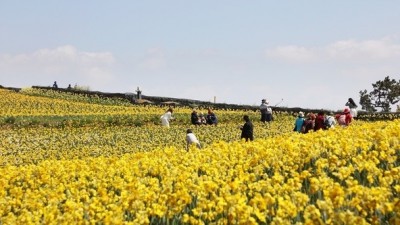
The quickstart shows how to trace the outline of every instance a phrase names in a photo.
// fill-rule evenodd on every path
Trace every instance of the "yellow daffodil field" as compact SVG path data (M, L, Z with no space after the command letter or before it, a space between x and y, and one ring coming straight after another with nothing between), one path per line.
M259 111L214 110L219 119L218 126L195 126L190 124L191 107L174 107L174 119L169 129L161 126L160 117L168 107L132 105L123 101L98 99L94 102L87 97L62 95L48 91L41 93L30 89L18 92L0 89L0 224L400 224L400 120L369 122L357 120L346 128L336 127L332 129L304 134L292 132L295 116L282 112L274 112L274 121L270 124L259 123ZM240 139L240 130L238 126L243 124L242 115L249 115L254 125L255 140L251 143ZM185 134L189 127L201 142L201 150L193 146L186 150Z

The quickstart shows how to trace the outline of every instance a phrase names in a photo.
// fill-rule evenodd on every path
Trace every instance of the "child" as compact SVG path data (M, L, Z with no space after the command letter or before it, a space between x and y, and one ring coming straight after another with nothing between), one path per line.
M200 112L199 117L199 121L201 125L206 125L207 124L205 116L204 117L203 113Z
M193 133L191 129L187 129L186 140L187 145L186 146L186 150L189 151L190 145L195 144L196 144L196 147L200 149L201 147L200 143L196 136Z

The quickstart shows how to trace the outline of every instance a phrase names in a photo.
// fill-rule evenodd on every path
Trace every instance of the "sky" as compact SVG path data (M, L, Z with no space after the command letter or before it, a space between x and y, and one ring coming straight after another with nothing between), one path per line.
M358 104L361 90L372 91L372 84L388 76L392 79L400 80L400 2L393 0L352 0L320 1L312 0L284 1L255 0L249 1L229 0L198 0L150 0L146 1L124 0L113 1L97 0L50 0L30 1L0 0L0 85L10 87L51 86L55 80L61 88L71 84L86 87L93 91L124 93L134 91L139 87L143 95L179 98L234 104L259 105L264 97L272 105L318 109L341 110L351 96Z

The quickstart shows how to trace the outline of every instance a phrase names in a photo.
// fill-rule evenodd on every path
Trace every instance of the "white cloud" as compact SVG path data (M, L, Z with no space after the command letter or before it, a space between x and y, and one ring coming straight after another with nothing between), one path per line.
M50 63L67 64L72 65L70 64L78 65L83 67L98 64L104 64L109 65L115 62L114 58L112 54L107 52L88 52L78 51L75 47L68 45L64 46L61 46L54 49L41 49L29 54L30 53L25 53L13 56L7 55L0 55L2 62L3 66L21 64L38 64L42 66L50 65Z
M272 58L279 59L291 62L311 62L317 59L317 55L315 50L313 49L309 49L305 47L302 47L290 45L288 46L280 46L270 50L265 51L268 58Z
M363 41L349 40L339 41L329 45L324 49L328 57L338 60L353 60L357 61L364 60L374 60L372 61L381 60L385 60L390 59L396 57L400 57L400 44L393 43L391 39L384 38L379 40L369 40Z
M79 50L73 46L69 45L57 47L53 49L40 49L31 53L25 53L14 55L4 54L0 54L0 74L9 75L6 77L2 77L2 82L8 83L19 82L24 79L27 85L39 85L44 82L49 83L54 79L62 80L69 83L82 82L92 85L104 85L112 79L111 67L115 64L115 60L113 54L109 52L87 52Z
M386 60L398 60L400 57L400 43L398 43L399 39L395 37L388 37L380 39L359 41L353 39L349 40L342 40L323 46L308 47L288 45L289 46L281 46L271 49L266 50L266 55L268 59L276 59L289 62L304 63L309 63L325 61L344 61L349 63L354 62L372 62Z

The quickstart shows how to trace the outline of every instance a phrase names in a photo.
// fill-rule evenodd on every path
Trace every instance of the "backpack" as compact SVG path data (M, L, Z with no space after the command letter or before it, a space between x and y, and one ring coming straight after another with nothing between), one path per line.
M346 115L345 114L341 114L338 119L338 123L341 125L345 125L346 123Z
M272 113L272 108L268 106L267 109L267 113L270 114Z

